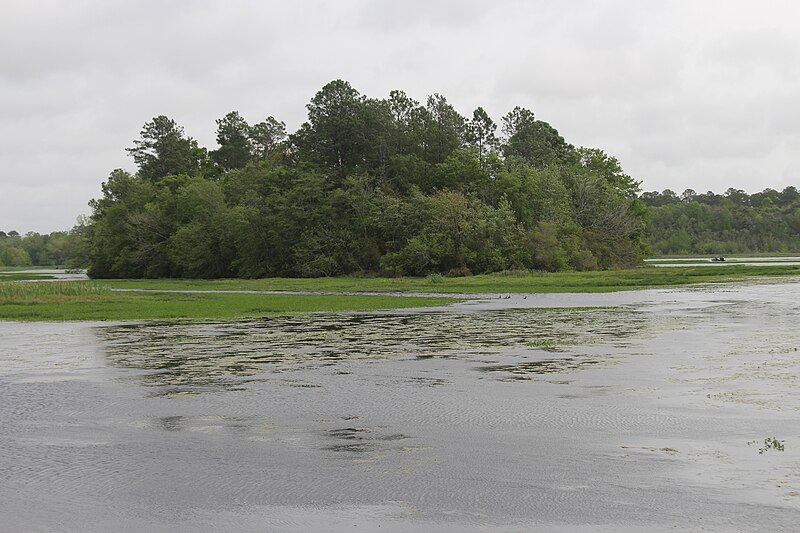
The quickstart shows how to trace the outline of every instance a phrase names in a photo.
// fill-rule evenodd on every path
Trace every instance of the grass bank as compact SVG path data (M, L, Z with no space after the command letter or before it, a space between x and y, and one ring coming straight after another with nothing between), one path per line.
M454 299L387 296L312 296L209 293L197 294L159 292L114 292L106 285L94 282L70 281L66 282L0 282L0 320L31 321L65 321L72 320L95 321L118 321L156 319L230 319L292 314L319 311L359 311L445 305Z
M360 311L435 306L454 302L452 298L380 295L313 295L225 293L221 292L193 293L162 292L178 290L222 291L226 290L336 292L420 292L445 294L599 292L678 286L700 283L719 283L764 277L782 277L800 275L800 267L777 264L771 266L722 265L660 268L652 267L613 271L548 273L516 272L453 278L430 276L426 278L368 278L354 277L299 279L292 278L199 280L118 280L27 282L0 281L0 319L25 321L183 319L229 319L323 311ZM119 292L112 289L148 289L148 292Z
M800 266L777 265L771 266L723 265L719 266L657 268L651 267L609 271L544 273L536 272L516 272L453 278L438 276L423 278L340 277L334 278L277 278L255 279L185 280L164 279L156 280L97 280L104 287L164 290L257 290L335 292L380 292L384 291L454 293L535 293L584 292L606 292L647 288L677 286L698 283L720 283L755 277L800 275Z

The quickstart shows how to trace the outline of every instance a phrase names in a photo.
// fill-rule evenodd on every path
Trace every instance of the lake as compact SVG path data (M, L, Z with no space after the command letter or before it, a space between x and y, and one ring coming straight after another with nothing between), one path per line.
M800 282L787 280L601 294L498 295L433 310L324 314L242 321L198 323L0 323L0 529L7 531L525 531L794 530L800 521L800 329Z
M710 257L670 258L655 258L645 259L645 264L658 267L717 266L733 266L737 265L744 266L796 266L800 265L800 257L794 256L778 256L770 257L765 256L761 257L723 257L723 261L714 260Z

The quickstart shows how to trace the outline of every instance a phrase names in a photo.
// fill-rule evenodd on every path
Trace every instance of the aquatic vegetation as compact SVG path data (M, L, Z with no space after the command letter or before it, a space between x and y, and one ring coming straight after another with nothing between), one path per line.
M189 391L230 390L252 379L279 379L273 372L283 373L299 364L312 362L328 364L366 359L388 359L475 358L479 365L474 368L488 377L499 378L572 372L609 361L610 357L601 352L590 355L571 353L547 354L552 350L545 348L532 349L525 345L533 339L552 339L552 343L589 345L629 338L642 333L648 326L647 318L627 309L617 309L594 313L572 313L562 310L540 312L533 316L512 312L460 313L452 311L416 313L347 314L329 313L265 318L256 320L208 323L148 323L100 327L95 331L103 340L106 360L114 367L146 369L152 371L135 378L139 383L165 388L163 394ZM447 383L447 376L432 375L410 377L407 382L417 387L437 387ZM285 374L279 384L296 387L309 386L304 383L288 383Z
M559 345L555 340L551 339L536 339L526 343L526 346L530 347L547 348L555 348Z
M758 451L760 455L767 451L772 450L783 452L784 450L784 441L778 439L774 437L769 437L764 440L763 447L762 445ZM758 444L758 440L754 440L749 442L746 444L751 445Z

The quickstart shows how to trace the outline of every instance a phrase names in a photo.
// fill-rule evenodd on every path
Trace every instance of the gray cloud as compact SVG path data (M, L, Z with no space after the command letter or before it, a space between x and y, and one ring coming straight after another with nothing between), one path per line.
M722 191L731 186L752 191L798 184L794 160L800 141L800 37L794 28L799 9L790 1L643 1L623 0L554 2L537 0L391 2L386 0L267 2L253 0L203 1L44 0L6 3L0 25L0 229L47 232L70 227L114 167L134 168L124 152L145 122L159 113L171 116L204 145L214 148L214 120L236 108L252 123L273 114L294 130L305 118L305 103L329 80L343 77L368 96L381 97L398 88L419 100L436 91L444 95L465 115L480 104L497 120L515 105L525 106L556 127L572 144L599 147L618 157L625 168L649 190L666 188Z

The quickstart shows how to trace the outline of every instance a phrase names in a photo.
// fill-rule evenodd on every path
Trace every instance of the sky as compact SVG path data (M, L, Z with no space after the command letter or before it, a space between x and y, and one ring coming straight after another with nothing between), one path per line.
M91 214L87 202L101 195L101 184L114 168L136 169L126 152L146 122L159 115L169 115L203 146L215 149L215 120L235 109L252 124L274 115L292 132L307 119L305 104L329 81L342 78L367 97L382 98L397 88L423 103L429 94L440 93L464 116L481 105L496 122L516 105L531 109L538 119L551 123L571 145L600 148L616 158L645 191L667 189L723 192L730 187L751 192L799 185L800 135L800 3L790 1L644 0L478 0L291 0L135 0L0 0L0 230L46 233L71 229L79 215Z

